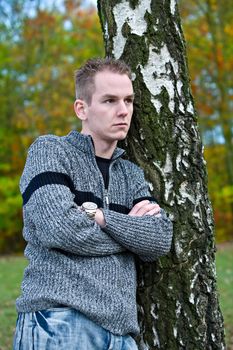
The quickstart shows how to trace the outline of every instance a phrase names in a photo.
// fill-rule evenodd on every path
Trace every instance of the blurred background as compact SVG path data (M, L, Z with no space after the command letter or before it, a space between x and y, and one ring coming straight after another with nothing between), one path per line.
M22 202L18 187L19 178L22 172L28 147L38 135L52 133L63 135L73 128L80 128L79 123L73 112L74 90L74 72L88 57L105 55L101 30L96 9L96 1L60 0L0 0L0 174L0 253L8 253L21 251L24 244L21 237L22 223L21 206ZM209 177L209 192L214 210L217 242L233 240L233 35L233 8L229 1L205 0L181 0L179 4L184 32L186 39L192 89L199 117L199 125L205 150Z
M24 243L21 237L22 223L21 206L22 202L18 187L19 178L23 168L28 147L38 135L52 133L63 135L71 129L81 127L73 112L74 90L74 72L88 57L105 55L101 30L96 9L96 1L59 0L0 0L0 175L0 254L21 251ZM186 41L192 88L199 117L199 125L205 149L209 178L209 191L214 211L217 242L233 240L233 36L233 8L229 1L192 0L182 0L179 4Z
M16 258L10 262L9 254L22 253L24 246L22 235L22 201L18 186L20 176L24 165L28 147L37 136L49 133L64 135L74 128L79 129L80 125L73 111L74 91L74 71L87 59L94 56L105 56L101 30L96 8L96 1L60 0L0 0L0 180L0 249L1 259L0 280L6 284L6 295L12 289L11 301L1 295L4 305L12 304L19 291L19 282L25 262ZM231 0L178 0L186 43L192 89L199 118L199 126L205 148L204 153L208 168L209 192L214 211L216 240L226 252L229 242L233 240L233 28L233 8ZM226 286L233 283L232 270L228 266L229 258L233 251L232 246L229 254L221 264L222 272ZM19 268L19 277L13 275L11 284L7 285L6 271L15 271L16 264ZM7 308L0 310L0 321L2 313L6 311L6 318L15 316L15 312ZM5 349L1 342L5 336L0 334L0 349Z

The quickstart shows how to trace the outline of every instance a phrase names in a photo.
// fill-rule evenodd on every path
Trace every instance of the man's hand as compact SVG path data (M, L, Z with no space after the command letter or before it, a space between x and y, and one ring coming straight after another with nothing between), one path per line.
M133 216L138 216L140 217L146 215L153 215L160 216L160 207L158 204L154 203L150 203L150 201L148 200L142 200L142 201L136 204L131 210L128 215ZM105 219L102 210L98 209L97 209L95 216L95 220L98 225L102 228L104 228L106 225Z
M158 204L154 203L150 203L150 201L148 200L142 200L142 201L136 204L131 210L128 215L133 216L138 216L151 215L155 215L160 216L160 207Z
M95 220L98 225L102 228L104 228L106 225L105 219L102 211L103 210L97 209L95 216Z

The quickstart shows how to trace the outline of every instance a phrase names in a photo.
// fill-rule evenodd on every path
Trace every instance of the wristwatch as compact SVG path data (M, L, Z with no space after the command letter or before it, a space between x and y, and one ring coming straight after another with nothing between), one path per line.
M96 203L92 202L84 202L81 206L81 208L91 220L94 220L97 209L98 208Z

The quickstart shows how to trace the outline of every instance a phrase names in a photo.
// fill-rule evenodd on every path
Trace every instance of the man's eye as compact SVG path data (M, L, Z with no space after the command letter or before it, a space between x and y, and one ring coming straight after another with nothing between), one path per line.
M113 103L115 101L112 99L108 99L103 102L105 103Z
M124 101L128 104L132 104L133 103L133 99L129 98L131 99L127 99Z

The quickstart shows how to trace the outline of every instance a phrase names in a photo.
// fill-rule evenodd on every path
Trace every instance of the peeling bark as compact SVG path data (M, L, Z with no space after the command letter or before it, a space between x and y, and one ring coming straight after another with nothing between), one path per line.
M125 143L129 157L144 169L154 195L169 214L174 224L174 237L172 250L170 256L159 259L156 263L138 263L138 304L141 332L138 342L141 350L161 349L168 350L184 349L188 350L225 349L223 319L219 306L216 283L215 258L215 247L213 233L213 222L212 211L207 192L207 175L197 123L197 118L190 90L184 39L176 0L111 0L105 1L101 0L97 3L106 46L106 55L124 59L132 68L135 77L133 83L135 91L135 111L129 135Z

